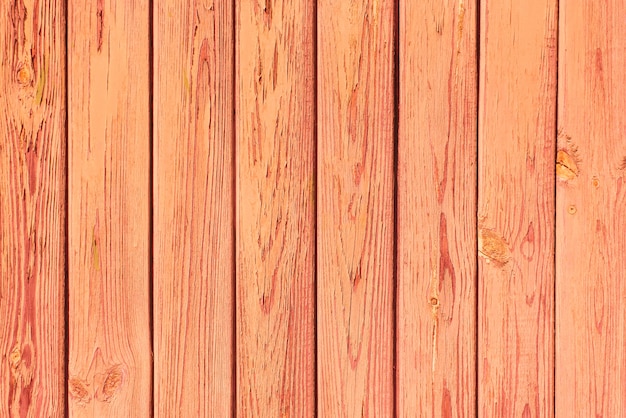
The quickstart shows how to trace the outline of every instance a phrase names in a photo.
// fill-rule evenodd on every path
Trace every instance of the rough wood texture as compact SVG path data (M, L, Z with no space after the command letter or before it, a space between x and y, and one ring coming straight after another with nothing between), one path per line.
M393 130L394 114L393 49L394 17L393 2L323 0L318 3L318 240L318 372L319 412L321 416L391 416L393 412L393 350L394 336L393 321L394 275L393 269L394 233L394 139Z
M557 268L556 403L556 416L582 416L613 417L626 416L626 319L624 302L626 298L626 252L626 112L626 26L626 2L622 0L608 2L586 1L560 2L558 147L556 167L557 181Z
M423 416L475 416L476 400L476 145L477 121L477 2L464 0L437 0L421 1L403 0L400 4L400 52L397 236L398 264L397 349L397 400L399 416L415 416L417 410Z
M149 416L151 406L151 365L149 271L150 140L149 113L149 12L147 0L128 2L120 0L70 0L68 13L69 157L69 362L69 411L71 416Z
M65 84L65 3L60 0L42 2L32 1L0 2L0 417L62 417L65 409L65 333L64 324L66 259L65 232L66 205L65 198L66 171Z
M481 18L479 124L478 228L479 270L478 313L479 417L506 416L553 417L554 316L553 311L554 279L554 184L556 77L556 0L532 0L523 2L507 1L481 1Z
M313 1L268 0L264 1L244 0L237 3L236 32L236 108L237 112L236 137L236 173L237 321L237 412L239 416L313 416L315 404L314 305L314 118Z
M154 171L154 369L155 377L154 400L155 415L165 417L231 416L233 390L233 249L234 242L233 215L233 58L233 3L221 1L196 1L168 0L154 3Z

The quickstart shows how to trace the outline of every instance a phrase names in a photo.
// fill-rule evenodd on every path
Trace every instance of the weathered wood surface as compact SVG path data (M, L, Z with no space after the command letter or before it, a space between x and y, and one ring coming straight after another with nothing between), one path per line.
M556 303L556 415L561 416L587 416L609 417L626 416L626 318L624 302L626 298L626 174L626 51L626 2L622 0L609 2L586 1L560 2L558 148L556 163L557 188Z
M314 2L281 0L269 1L244 0L236 4L236 232L237 412L238 416L313 416L315 405L315 332L314 267L315 259L314 236L315 232L314 211L314 129L315 125L313 36Z
M626 1L493 0L355 1L325 0L158 1L138 0L0 1L0 417L183 416L567 416L626 416L626 317L624 313L626 249L626 112Z
M62 417L65 410L65 330L66 222L66 157L65 66L66 58L65 35L65 2L59 0L39 1L0 2L0 417Z
M145 0L129 2L118 0L69 0L68 5L68 57L69 225L69 374L68 378L69 412L71 417L112 416L146 417L150 415L152 397L149 265L150 195L150 139L149 2Z
M557 0L532 0L523 2L507 1L481 1L478 162L478 249L479 253L478 316L478 410L480 417L507 416L550 417L554 412L554 186L556 87L556 53Z
M154 2L154 200L154 269L154 400L155 416L170 417L214 416L221 417L231 416L233 406L234 358L233 334L234 330L233 299L234 258L233 81L233 29L234 19L232 2L211 1L190 3L178 0Z
M399 77L399 112L397 226L397 277L398 282L397 323L397 403L399 416L416 416L417 411L423 416L475 416L476 404L476 152L477 114L477 1L443 0L417 1L405 0L400 2Z
M320 416L392 416L394 401L393 366L394 331L393 307L394 295L393 253L394 249L394 19L393 2L323 0L318 2L318 220L317 246L318 250L317 278L318 310L318 407Z

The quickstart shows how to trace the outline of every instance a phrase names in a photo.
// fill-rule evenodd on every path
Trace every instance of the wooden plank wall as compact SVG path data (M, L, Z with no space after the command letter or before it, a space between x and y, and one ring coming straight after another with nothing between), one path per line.
M394 243L394 120L393 45L394 13L391 2L364 1L351 3L340 0L323 0L318 2L318 225L317 246L318 250L317 281L318 309L317 315L318 357L318 411L321 416L391 416L393 412L393 350L394 346L393 311L394 287L393 259Z
M185 2L170 0L154 3L154 53L153 150L154 265L153 269L154 313L154 416L196 416L199 410L220 418L232 413L233 361L233 327L225 325L233 323L234 294L233 271L234 214L233 139L233 46L233 6L226 2L218 2L208 7L199 3L189 8Z
M490 0L255 0L225 1L19 0L0 3L0 417L193 416L420 416L509 417L626 416L626 250L626 77L626 1Z
M478 416L552 416L554 412L554 197L554 181L556 121L557 0L530 0L525 2L481 1L480 77L478 133L478 312Z
M557 239L556 254L556 415L565 416L576 410L579 416L626 416L626 317L624 303L626 299L626 127L626 26L626 1L600 2L585 0L577 2L561 2L559 14L559 37L558 148L556 160L557 187L556 200Z
M410 1L400 1L400 26L405 28L399 35L399 102L397 222L397 403L399 416L408 417L421 410L425 416L473 416L476 401L476 217L477 53L477 1Z
M314 1L265 0L237 2L236 11L236 68L235 72L236 122L236 290L237 415L242 416L312 416L315 409L315 272L314 161L315 157L314 50Z
M45 1L0 2L0 417L62 417L66 406L65 323L66 231L67 208L66 195L66 150L67 146L66 123L66 88L65 3L60 0Z
M69 414L74 417L105 416L147 416L151 410L152 365L150 307L150 116L150 38L148 1L102 0L95 2L84 0L69 0L68 5L68 257L69 261L68 370Z

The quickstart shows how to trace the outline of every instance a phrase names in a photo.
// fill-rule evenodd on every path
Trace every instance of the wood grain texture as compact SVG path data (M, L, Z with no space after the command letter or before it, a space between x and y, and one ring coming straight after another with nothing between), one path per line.
M393 260L394 242L394 89L393 74L394 17L393 2L321 0L318 4L318 193L318 353L318 370L319 412L321 416L391 416L393 412L393 353L394 341L393 316L394 282Z
M232 415L233 393L233 287L234 251L233 88L233 31L234 19L232 2L168 0L154 3L154 235L154 369L155 377L154 400L155 415L165 417L226 417Z
M556 376L556 416L597 417L626 416L626 319L624 304L626 297L626 253L626 117L626 26L626 2L622 0L606 2L586 1L560 2L558 147L556 168L557 180L557 228L556 287L557 291Z
M315 407L314 260L314 193L314 85L313 32L314 2L309 0L246 0L237 2L236 11L236 208L237 388L237 416L313 416Z
M554 184L556 81L556 46L557 2L553 0L531 0L523 3L508 1L481 1L480 79L479 106L478 242L479 260L478 321L479 417L506 416L543 417L553 416L554 380L553 376L554 354Z
M400 2L400 59L397 223L397 263L398 291L397 320L397 403L399 416L457 416L474 417L476 408L476 180L477 86L477 2L464 0L433 0L420 2L405 0Z
M151 407L151 364L149 272L150 155L149 4L147 0L126 1L118 0L70 0L68 6L68 60L69 188L68 192L69 234L69 372L68 380L69 412L71 417L110 416L148 417Z
M28 1L0 2L0 417L62 417L65 409L65 329L64 324L66 257L65 233L66 201L66 166L65 3L60 0L42 2Z

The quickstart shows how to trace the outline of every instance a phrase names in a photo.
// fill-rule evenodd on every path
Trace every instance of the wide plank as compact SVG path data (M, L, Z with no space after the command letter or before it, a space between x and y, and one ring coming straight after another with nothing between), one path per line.
M150 307L150 125L149 0L126 1L122 0L69 0L68 5L68 73L69 179L68 194L69 232L69 357L68 374L69 415L75 417L116 416L146 417L150 415L152 397Z
M556 56L557 0L532 0L524 1L481 1L478 160L478 274L478 412L480 417L508 416L549 417L554 415L554 186L554 169L556 126Z
M155 416L170 417L231 417L233 402L234 264L233 89L234 73L233 2L164 0L154 3L154 232L154 400Z
M314 416L315 400L314 264L315 260L314 235L315 231L314 214L314 131L315 127L313 26L314 18L314 0L244 0L236 2L236 220L236 284L237 416Z
M464 0L436 0L420 1L404 0L400 2L399 77L399 107L397 233L397 403L399 416L475 417L476 407L476 293L477 289L476 260L476 198L477 73L477 2Z
M626 0L606 1L583 0L574 2L562 1L559 9L558 146L556 161L557 193L556 214L557 226L556 261L556 416L587 416L610 417L626 416L626 318L624 302L626 298L626 181L626 108Z
M0 417L63 417L66 405L65 350L66 200L66 85L65 2L61 0L39 1L0 1Z
M318 175L317 281L318 309L317 326L319 415L328 417L351 416L393 416L394 403L393 349L394 345L394 118L394 2L319 0L318 5Z

